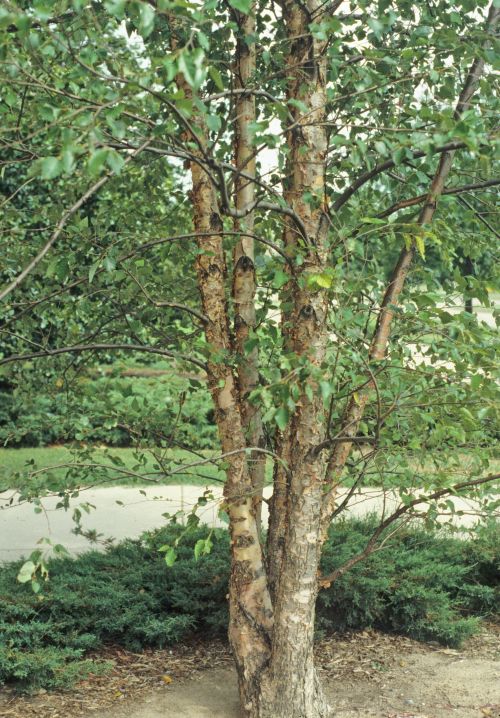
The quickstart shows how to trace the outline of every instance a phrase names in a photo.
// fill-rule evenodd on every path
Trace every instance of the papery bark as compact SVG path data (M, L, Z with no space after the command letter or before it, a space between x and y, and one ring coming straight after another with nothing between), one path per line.
M242 219L235 219L235 230L243 233L233 251L233 281L232 294L234 306L234 325L235 347L238 358L238 378L243 425L248 446L263 448L265 443L260 408L248 400L250 393L257 387L259 376L257 347L247 351L246 344L256 324L255 296L256 292L255 271L255 243L252 236L254 229L254 213L252 210ZM251 125L255 120L255 96L251 93L235 92L235 167L245 175L237 174L235 181L235 205L237 210L244 210L254 202L255 188L252 179L255 175L255 149L252 144ZM243 90L252 84L255 70L255 21L253 9L247 14L236 12L239 29L237 40L235 69L235 90ZM258 525L260 527L263 488L265 477L266 458L264 453L255 451L250 454L249 470L253 491L253 503Z
M224 489L225 505L228 513L231 542L231 571L229 589L229 638L237 668L242 708L246 715L254 715L257 708L256 688L260 683L260 676L269 658L270 635L272 630L272 610L267 586L258 526L253 499L253 489L246 456L246 440L236 374L233 368L234 349L229 322L229 309L226 295L227 271L222 235L223 225L213 184L203 162L206 151L207 128L202 114L196 113L190 118L199 148L196 154L198 160L189 163L192 180L193 229L199 234L197 241L199 251L196 261L196 271L203 312L208 320L205 325L205 333L209 351L207 366L208 385L215 408L215 416L223 453L227 454L227 477ZM192 89L180 74L175 80L187 98L192 98ZM174 36L173 49L177 46Z
M287 134L291 173L285 195L288 204L300 219L306 235L299 235L295 222L289 220L284 235L285 248L291 258L301 254L303 258L289 284L288 299L290 306L285 308L285 331L288 347L299 361L306 359L312 374L300 388L300 395L293 417L282 438L280 450L288 465L286 472L277 472L275 477L281 480L271 507L270 531L277 533L270 536L268 564L273 582L274 627L271 658L262 684L262 704L265 708L258 717L317 718L330 715L314 666L313 641L318 568L321 548L319 536L325 465L321 456L312 451L323 438L325 417L314 371L320 367L324 358L328 339L327 317L328 293L314 284L312 277L325 272L328 264L328 223L325 213L325 164L327 149L327 137L324 125L326 101L326 73L325 44L312 36L309 29L311 17L321 9L321 2L286 2L282 8L290 49L288 57L288 97L301 104L292 103L293 127Z

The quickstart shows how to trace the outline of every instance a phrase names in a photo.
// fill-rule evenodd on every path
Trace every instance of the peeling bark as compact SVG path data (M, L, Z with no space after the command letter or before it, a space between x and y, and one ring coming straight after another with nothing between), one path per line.
M276 495L271 507L270 532L277 531L270 539L269 571L274 580L274 628L271 658L262 686L262 701L265 706L259 717L284 716L288 718L319 718L330 714L313 665L313 639L318 568L321 548L319 534L323 492L324 460L312 450L322 439L325 419L323 407L314 378L309 377L310 392L303 386L294 416L282 439L281 456L287 458L289 475L288 481L279 470L274 478L282 481L274 487ZM305 236L298 235L296 226L288 222L284 234L285 248L291 257L301 252L303 260L289 284L289 313L285 311L285 331L289 347L298 358L307 358L313 372L322 365L328 339L327 320L328 298L326 292L315 287L307 278L326 270L328 258L327 232L328 226L324 212L325 166L327 139L324 123L326 99L324 43L315 39L309 31L311 16L320 9L321 2L296 3L287 1L284 5L283 14L290 45L288 96L307 108L307 114L293 106L294 126L287 134L291 174L285 197L289 205L300 219L305 230Z
M277 464L265 565L259 539L258 507L254 499L257 485L248 465L245 449L256 440L251 437L256 427L246 396L257 381L255 356L235 367L255 318L255 282L252 244L242 240L234 251L233 296L235 312L234 341L229 324L229 312L225 292L227 273L222 242L222 225L214 187L202 163L190 161L195 232L199 233L196 266L207 340L212 353L206 366L223 452L231 453L224 493L230 520L231 545L230 614L229 635L236 662L244 718L326 718L331 715L314 666L313 641L320 554L335 499L335 486L324 496L325 473L338 482L372 391L374 379L349 402L343 421L345 440L336 444L327 467L323 452L315 449L324 442L325 412L316 384L326 352L328 294L308 279L329 267L328 218L325 210L326 122L326 41L314 37L310 30L311 19L320 17L323 0L284 0L282 8L288 41L287 92L294 121L287 133L289 176L284 194L287 208L283 238L286 256L291 259L290 280L284 293L283 329L288 349L311 370L301 382L294 415L279 440L278 452L286 467ZM255 115L252 99L243 93L237 93L236 165L247 174L236 179L235 216L242 218L254 200L252 151L247 124ZM393 306L399 299L414 252L413 247L402 252L384 297L369 357L370 361L384 357L389 337ZM430 222L451 166L453 151L443 153L419 220L422 226ZM482 71L480 60L472 67L457 106L458 114L467 108ZM254 59L239 39L239 89L245 88ZM201 115L192 117L200 159L206 154L206 129ZM238 15L244 36L253 28L251 17ZM246 216L244 230L251 234L253 220L251 213ZM177 80L188 98L192 93L182 77ZM500 13L490 10L490 26Z
M236 375L232 365L234 356L226 295L227 270L223 246L223 227L213 183L199 162L191 161L193 220L199 251L196 261L196 270L203 311L208 320L205 325L205 333L210 352L207 367L208 384L215 408L215 416L223 452L231 454L228 458L227 478L224 489L225 504L229 515L231 543L231 572L229 590L229 637L238 672L241 703L247 715L252 715L256 705L256 687L259 683L261 673L268 660L272 617L271 603L267 587L258 527L253 499L253 489L247 463L245 434ZM192 118L196 133L200 158L205 150L207 131L202 115L197 114ZM192 90L181 74L176 80L186 97L192 97Z
M229 359L232 351L225 288L226 269L221 234L198 239L201 252L197 258L196 267L204 314L210 319L205 331L208 344L212 347L212 357L207 364L209 386L216 410L216 420L224 454L241 449L241 453L230 456L224 494L230 521L232 557L229 595L230 607L229 637L238 668L242 701L245 706L251 704L251 686L267 659L268 649L268 634L272 625L271 605L267 589L258 529L253 502L253 490L247 464L246 445L236 381ZM192 162L194 218L195 230L201 233L222 228L213 187L204 170Z
M255 250L253 237L243 236L236 245L233 254L233 288L235 349L238 356L238 377L243 425L248 446L263 448L265 443L260 409L248 401L248 396L258 385L258 351L257 346L249 352L245 352L245 344L256 323L255 296L256 291L254 259ZM254 149L251 143L250 123L255 121L255 98L253 94L237 93L235 105L235 165L245 176L237 175L235 182L235 205L237 210L243 210L254 202L255 188L251 178L255 176L255 164ZM246 38L252 36L256 28L253 9L247 14L236 12L239 29L237 40L235 71L235 89L243 89L252 81L255 68L255 42L247 43ZM253 452L250 457L249 470L253 491L253 504L259 528L261 511L266 459L262 452ZM250 236L254 231L254 212L249 212L243 220L235 219L235 231L242 230Z

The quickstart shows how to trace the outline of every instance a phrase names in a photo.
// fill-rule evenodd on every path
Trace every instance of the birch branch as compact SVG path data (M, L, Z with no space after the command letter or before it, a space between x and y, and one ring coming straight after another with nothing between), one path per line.
M377 323L369 352L369 361L379 361L384 358L389 339L394 307L397 303L402 291L415 251L415 240L410 247L404 247L401 252L382 301ZM322 512L322 529L325 537L335 503L339 480L354 443L346 441L336 445L329 459L325 476L332 485L325 495ZM419 216L417 224L423 227L431 222L451 168L456 148L450 148L442 152L432 183ZM365 388L356 398L353 394L347 405L342 421L342 426L346 427L344 434L355 438L373 387L371 380ZM477 87L484 68L484 59L474 59L457 102L454 117L456 121L470 105L471 99ZM500 9L491 4L485 29L490 30L494 28L500 15Z
M11 355L0 360L0 365L11 363L17 361L25 361L36 358L56 356L67 353L80 353L86 351L93 351L120 350L150 353L168 357L179 360L188 362L195 365L204 370L206 369L205 363L192 356L176 352L147 345L118 343L95 343L97 344L67 346L54 349L47 349L36 352Z
M320 588L327 588L338 578L355 565L369 556L375 549L377 541L385 529L390 525L403 516L407 515L415 506L442 498L446 496L453 495L463 490L478 487L497 480L500 478L500 474L492 474L485 477L460 483L454 486L438 490L428 495L415 498L407 504L401 506L379 524L377 528L370 538L363 551L350 559L345 563L330 574L319 579L319 584Z
M355 192L376 176L396 166L395 161L391 159L378 164L370 170L363 173L336 199L331 208L335 213L353 196ZM466 148L466 142L456 141L438 147L433 150L434 154ZM412 153L412 159L418 159L424 157L428 154L428 150L417 150Z
M452 188L443 189L442 195L457 195L480 189L485 189L489 187L495 186L500 184L500 179L492 179L487 181L474 183ZM422 194L422 195L399 201L376 216L379 218L385 218L402 209L420 204L426 200L428 194Z
M33 271L50 250L57 240L68 221L87 201L91 197L112 177L115 176L115 172L108 172L98 181L87 190L62 216L48 241L40 251L12 282L0 292L0 301L3 299L20 285L29 273ZM147 140L130 155L125 159L125 165L133 159L149 144L151 140Z

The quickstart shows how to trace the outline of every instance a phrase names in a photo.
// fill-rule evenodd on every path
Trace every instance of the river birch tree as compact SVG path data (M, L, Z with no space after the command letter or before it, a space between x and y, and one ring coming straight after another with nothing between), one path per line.
M169 0L8 2L0 9L4 182L4 231L11 233L2 253L2 365L106 351L152 353L201 371L212 398L226 477L223 506L229 518L231 558L229 637L236 665L244 718L326 718L331 712L313 661L315 606L318 591L337 577L321 575L321 551L330 526L370 472L385 476L399 503L387 512L366 548L350 565L377 548L387 528L422 511L430 521L442 502L457 494L490 491L495 476L488 468L493 396L491 337L470 312L452 315L445 306L452 293L486 302L491 273L472 272L498 235L488 209L495 184L494 166L496 89L491 77L499 6L480 3L343 2L316 0L182 2ZM80 314L71 337L60 324L55 342L33 339L42 309L55 305ZM266 533L262 531L263 490L269 463L274 467ZM83 221L100 201L109 209L95 232ZM165 256L156 253L177 246L169 282L162 280ZM37 226L27 227L29 212L15 204L22 198L41 215ZM97 293L109 298L97 322L90 297ZM460 466L463 447L475 452L471 466ZM481 386L481 402L470 401L470 390ZM72 296L81 298L81 308L64 304ZM121 194L123 206L105 201Z

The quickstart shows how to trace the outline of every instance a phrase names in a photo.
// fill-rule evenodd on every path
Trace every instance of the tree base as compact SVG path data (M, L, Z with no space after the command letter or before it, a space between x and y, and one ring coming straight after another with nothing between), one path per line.
M255 699L243 705L242 717L247 718L332 718L333 712L324 695L323 688L314 670L305 676L282 675L278 677L264 676Z

